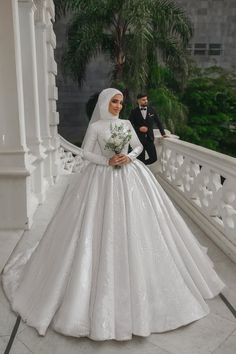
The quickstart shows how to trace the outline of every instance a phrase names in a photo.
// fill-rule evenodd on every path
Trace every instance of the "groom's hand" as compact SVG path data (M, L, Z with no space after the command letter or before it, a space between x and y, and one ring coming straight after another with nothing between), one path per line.
M149 130L148 129L146 126L141 126L139 129L140 132L145 133Z

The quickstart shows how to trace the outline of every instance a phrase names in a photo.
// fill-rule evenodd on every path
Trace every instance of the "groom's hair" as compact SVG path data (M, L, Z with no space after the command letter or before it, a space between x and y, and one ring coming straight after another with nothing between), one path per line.
M137 99L144 98L142 97L147 97L147 94L145 93L140 93L137 95Z

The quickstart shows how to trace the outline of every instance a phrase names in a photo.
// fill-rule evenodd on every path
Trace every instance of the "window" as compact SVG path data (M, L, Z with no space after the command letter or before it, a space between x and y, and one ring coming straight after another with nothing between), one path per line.
M201 56L207 55L212 56L217 56L221 55L223 51L222 44L218 43L197 43L193 44L189 44L187 48L187 50L188 54L192 55Z
M207 51L207 44L205 43L195 43L194 48L194 55L206 55Z
M193 46L192 44L188 44L187 49L186 49L188 54L191 55L192 54Z
M221 55L222 51L222 45L220 44L215 43L211 43L210 45L209 43L209 47L208 54L211 55Z

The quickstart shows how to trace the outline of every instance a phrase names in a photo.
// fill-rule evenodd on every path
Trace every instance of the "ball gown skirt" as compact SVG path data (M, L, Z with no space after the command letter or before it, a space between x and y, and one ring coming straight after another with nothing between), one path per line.
M76 173L73 177L73 182L69 184L63 198L42 239L35 247L17 255L7 263L3 275L3 286L13 310L18 313L27 324L36 328L40 336L45 334L50 324L57 332L75 337L86 336L96 340L127 340L132 338L132 334L146 336L153 332L164 332L187 324L206 316L210 311L204 299L210 299L218 294L225 285L216 273L204 247L199 244L160 185L147 167L139 161L135 161L119 169L97 164L89 163L82 173Z

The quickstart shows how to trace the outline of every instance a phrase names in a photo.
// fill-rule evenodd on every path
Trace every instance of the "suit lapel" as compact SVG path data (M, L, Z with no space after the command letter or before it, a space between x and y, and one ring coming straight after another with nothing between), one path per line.
M153 112L149 110L149 107L147 110L147 114L146 118L149 122L153 117L151 116L154 116Z

